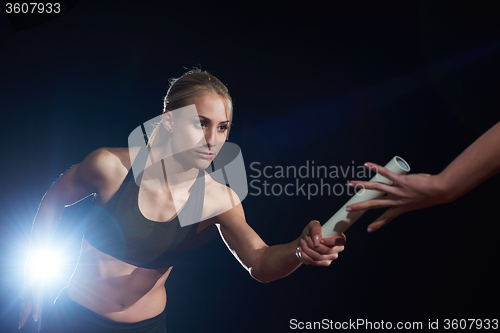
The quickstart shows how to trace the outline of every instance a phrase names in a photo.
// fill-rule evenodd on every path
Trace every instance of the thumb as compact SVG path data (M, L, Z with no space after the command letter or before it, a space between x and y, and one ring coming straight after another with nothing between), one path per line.
M320 245L320 241L322 238L322 234L320 221L314 220L309 223L308 228L309 235L313 241L315 246L317 247Z

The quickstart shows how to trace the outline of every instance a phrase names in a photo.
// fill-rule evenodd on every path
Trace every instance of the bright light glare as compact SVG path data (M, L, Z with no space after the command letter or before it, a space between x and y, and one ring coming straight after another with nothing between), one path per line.
M47 281L59 277L61 273L62 261L60 253L54 250L45 250L39 251L33 255L33 260L30 266L30 277L33 279Z

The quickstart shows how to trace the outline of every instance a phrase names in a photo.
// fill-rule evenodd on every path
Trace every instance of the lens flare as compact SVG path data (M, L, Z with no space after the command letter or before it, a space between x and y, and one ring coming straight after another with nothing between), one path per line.
M45 249L37 252L33 254L33 258L29 267L29 275L31 279L41 280L45 281L59 277L61 273L62 262L61 255L58 251L51 249Z

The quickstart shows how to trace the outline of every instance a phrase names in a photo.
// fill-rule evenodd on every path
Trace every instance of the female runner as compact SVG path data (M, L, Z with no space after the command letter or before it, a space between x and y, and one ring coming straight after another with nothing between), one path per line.
M93 193L94 201L88 219L79 262L66 288L62 290L42 324L42 332L165 332L165 312L167 296L164 285L176 261L182 253L203 242L209 229L216 226L229 249L256 281L267 282L285 277L304 264L327 267L344 248L345 236L322 238L320 222L311 220L298 238L286 244L268 246L246 222L243 208L236 194L226 186L215 181L204 171L219 152L227 137L232 117L232 101L227 89L216 77L201 71L191 71L172 81L165 99L162 120L150 136L147 148L101 148L91 153L80 163L72 167L52 185L41 201L33 226L28 266L38 250L48 246L64 208ZM20 314L20 328L24 325L31 312L36 322L40 315L40 282L33 280L27 282Z

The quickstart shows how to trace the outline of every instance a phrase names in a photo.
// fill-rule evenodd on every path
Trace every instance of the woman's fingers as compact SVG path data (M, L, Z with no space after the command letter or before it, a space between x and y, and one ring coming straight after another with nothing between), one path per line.
M299 241L298 251L297 255L304 264L319 266L329 266L333 260L338 259L338 253L344 251L345 235L323 238L321 232L321 225L319 221L313 220L304 229Z
M345 244L346 240L346 238L344 234L343 234L339 236L335 236L324 238L323 238L321 243L327 246L327 247L342 246Z
M34 302L33 307L33 319L35 322L39 320L41 310L40 307L40 302Z
M361 181L351 180L353 181L349 181L349 186L354 188L360 191L367 189L368 190L374 190L386 193L397 195L401 195L402 193L399 187L399 186L390 185L374 181Z
M338 252L335 253L328 256L321 257L321 258L314 254L314 252L311 252L306 248L301 247L301 254L303 261L303 263L310 265L319 266L329 266L333 260L337 259L338 255ZM338 249L339 252L344 249Z
M19 328L24 326L31 312L34 321L36 322L40 318L41 308L41 294L42 288L37 284L36 286L28 285L30 286L25 286L22 292L22 297L20 313Z
M393 208L395 209L390 209L385 212L376 220L368 226L367 231L369 232L373 232L378 230L390 222L395 218L403 213L403 209L399 208Z
M23 299L21 303L20 316L19 325L19 329L23 327L25 324L30 314L32 309L32 305L30 301Z
M304 240L307 245L314 251L320 254L331 254L335 252L335 247L344 245L346 239L344 234L338 236L334 236L321 239L318 246L316 246L316 243L307 235Z
M346 207L346 211L355 211L375 209L391 207L397 206L401 203L399 198L393 196L381 197L383 198L369 200L353 204Z
M301 248L305 249L310 256L317 260L322 260L326 258L325 256L327 256L335 253L338 252L338 248L343 245L333 246L328 246L321 244L317 248L313 243L312 245L311 240L301 240Z
M387 169L386 168L371 162L366 162L363 166L371 171L374 171L379 174L392 181L396 183L399 178L399 175L397 175Z
M341 236L324 238L322 242L317 248L310 237L305 239L300 239L299 249L304 263L317 266L328 266L334 260L338 258L338 253L344 251L344 246L345 238ZM326 243L330 245L326 245Z

